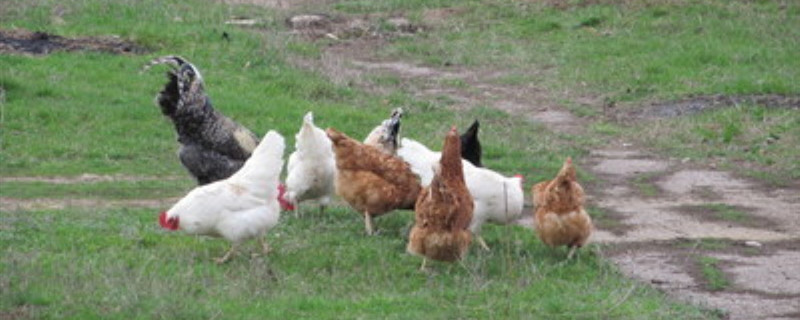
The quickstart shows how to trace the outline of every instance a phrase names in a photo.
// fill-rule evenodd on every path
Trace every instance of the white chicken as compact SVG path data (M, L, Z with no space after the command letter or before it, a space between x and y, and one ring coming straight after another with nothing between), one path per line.
M275 131L270 131L263 138L241 169L228 178L195 188L168 210L160 214L159 221L162 227L171 230L182 230L189 234L223 237L233 245L221 258L216 259L217 263L225 263L244 241L254 238L259 240L265 253L270 250L264 239L264 234L278 223L280 211L278 200L278 184L283 165L284 138Z
M286 191L285 198L290 204L289 209L295 210L294 206L306 200L317 200L320 205L320 212L324 212L324 208L329 204L331 196L335 192L334 181L336 169L332 143L324 131L314 125L312 112L308 112L304 117L302 126L296 135L295 150L289 157L287 167ZM298 207L295 212L300 212Z
M468 161L462 159L465 182L474 202L474 206L470 229L477 241L484 249L490 250L485 241L480 235L482 225L487 221L499 224L509 224L518 220L522 217L524 201L524 194L522 186L522 176L506 177L490 169L477 167ZM411 139L403 138L401 142L401 147L397 152L398 156L411 165L412 171L419 176L423 187L428 186L431 182L433 175L432 165L436 163L440 157L440 153L432 151L422 144Z

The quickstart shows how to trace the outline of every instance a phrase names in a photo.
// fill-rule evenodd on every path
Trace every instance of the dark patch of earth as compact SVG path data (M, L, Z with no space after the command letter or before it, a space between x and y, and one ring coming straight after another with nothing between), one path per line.
M769 108L800 109L800 96L791 96L776 94L765 94L763 95L707 95L690 97L674 101L658 102L652 104L629 112L623 118L643 119L672 118L696 114L705 111L738 106L743 104L752 105L760 105Z
M11 30L0 30L0 54L19 54L44 55L59 51L93 51L110 53L115 54L142 54L149 51L144 47L132 42L124 40L118 37L109 36L105 37L91 37L69 38L44 32L36 32L20 29L15 29Z

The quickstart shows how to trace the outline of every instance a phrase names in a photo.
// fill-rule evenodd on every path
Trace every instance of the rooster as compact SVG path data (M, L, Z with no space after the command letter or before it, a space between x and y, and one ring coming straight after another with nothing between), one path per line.
M460 136L461 144L461 157L477 167L483 167L481 162L482 154L481 144L478 138L478 133L480 124L477 118L468 129Z
M269 131L241 169L228 178L195 188L168 210L160 214L159 221L162 227L169 230L182 230L189 234L222 237L232 243L231 249L220 258L216 259L217 264L226 262L237 249L240 244L249 239L257 238L266 254L270 250L264 239L264 234L278 223L280 211L276 193L283 164L284 138L274 131Z
M371 235L375 232L373 217L384 214L396 209L413 209L416 198L421 188L418 177L412 172L408 164L401 159L383 152L374 147L363 144L332 128L327 128L326 133L333 143L337 171L335 178L335 192L352 207L364 216L364 221L367 234Z
M156 99L162 111L174 124L180 146L178 153L181 163L197 181L199 185L204 185L230 176L239 169L248 158L258 143L258 137L252 132L214 109L205 91L203 78L198 69L184 58L177 56L165 56L153 60L144 67L145 71L156 64L167 64L173 67L167 74L168 81Z
M296 135L295 144L296 150L290 155L287 166L288 172L286 180L287 191L284 198L289 202L289 209L294 211L294 205L306 200L318 200L320 204L320 211L324 213L324 208L329 202L331 196L334 192L335 160L332 148L332 143L323 130L315 126L313 122L313 114L309 111L304 117L302 126Z
M415 205L415 223L411 230L407 247L409 253L423 257L421 270L425 270L425 265L428 258L443 261L453 261L460 260L464 255L470 243L472 236L469 227L473 211L473 200L465 183L460 150L460 142L455 127L451 128L445 139L443 150L440 160L433 167L434 174L430 185L421 191Z
M570 249L567 258L571 258L577 249L586 244L593 228L591 218L584 209L584 193L582 187L577 181L575 168L572 163L571 158L567 158L555 179L538 183L532 187L532 197L536 208L534 214L535 228L540 239L550 247L565 245Z
M389 119L383 120L381 124L375 127L364 140L364 144L373 146L386 153L391 155L395 154L398 147L398 142L400 127L400 121L403 114L402 108L393 109Z
M486 168L480 168L475 166L467 160L462 159L465 183L473 199L474 207L470 229L479 245L486 250L490 250L485 241L480 235L482 225L486 222L491 222L501 224L509 224L519 220L522 216L524 201L524 193L522 187L522 176L506 177L496 172ZM431 167L442 155L438 152L432 151L420 143L411 139L402 138L402 146L398 151L398 155L411 165L412 171L420 176L423 187L429 185L433 177Z

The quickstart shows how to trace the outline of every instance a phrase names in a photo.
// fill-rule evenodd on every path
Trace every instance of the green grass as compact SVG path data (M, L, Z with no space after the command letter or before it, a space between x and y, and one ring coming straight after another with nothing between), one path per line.
M122 200L129 199L155 199L167 197L178 197L183 195L196 185L191 179L182 177L182 179L171 179L159 180L155 178L139 181L110 181L90 183L71 183L55 184L44 181L30 182L17 182L7 181L2 183L4 187L0 191L0 197L8 197L18 199L52 198L59 199L77 198Z
M654 183L654 179L657 177L658 173L640 173L633 178L631 182L636 188L640 194L646 197L654 197L658 195L660 191L656 184Z
M702 256L697 258L697 262L701 269L701 272L706 283L706 289L713 291L719 291L729 287L730 283L723 272L718 265L720 260L712 257Z
M418 38L403 39L384 49L385 54L412 58L434 65L502 66L510 68L559 66L543 77L539 72L530 81L555 89L581 90L580 83L587 83L585 93L601 94L617 100L630 101L653 98L672 98L691 93L736 93L757 92L796 93L799 64L794 53L800 45L798 5L789 3L785 8L774 2L727 2L706 0L691 3L671 2L660 4L641 4L635 1L616 4L569 6L564 10L534 2L506 5L491 1L473 1L441 3L437 6L456 8L453 18L438 24L436 31ZM429 6L421 5L409 10L425 11Z
M267 235L274 252L265 257L250 257L250 252L257 252L257 245L251 242L228 264L218 266L212 262L228 248L224 241L166 232L158 228L155 209L116 209L13 212L3 214L0 238L4 243L1 281L5 284L0 305L2 310L24 310L29 318L208 318L218 316L229 318L342 318L513 318L609 318L704 318L697 309L670 302L655 290L621 277L614 268L593 254L590 247L581 251L578 259L564 264L565 250L553 251L539 242L528 229L487 226L484 235L494 250L489 253L473 248L462 265L434 263L430 274L417 271L421 260L404 253L404 230L411 218L411 212L397 212L376 220L382 234L372 237L363 236L363 226L357 215L348 209L334 209L325 215L308 214L302 219L284 215L279 226Z
M749 218L747 213L735 207L725 204L716 203L712 204L707 204L703 206L713 212L717 217L728 221L739 222L747 221Z
M796 146L800 141L800 112L790 109L767 108L762 106L742 105L735 107L711 111L687 118L667 119L635 126L625 131L634 139L643 143L647 143L664 152L676 157L685 158L705 164L717 164L724 169L728 169L776 185L790 184L800 179L800 165L796 160L799 154Z
M494 251L471 250L463 265L433 264L433 274L418 273L419 260L404 253L405 233L412 213L399 211L377 220L381 235L365 238L362 223L351 209L336 207L327 216L308 214L302 219L287 217L267 236L275 251L269 257L249 258L253 244L230 263L219 267L210 261L228 249L223 241L159 231L154 219L161 208L137 209L119 207L32 211L4 211L0 217L1 262L0 269L0 317L45 318L514 318L571 319L582 318L713 319L709 311L676 302L650 287L625 278L587 247L576 260L564 263L565 251L546 248L525 228L485 226L483 234ZM312 109L320 127L334 126L360 139L395 107L405 108L403 134L438 149L443 133L453 123L463 128L480 118L485 164L506 174L524 173L527 187L556 173L567 155L577 159L609 137L638 135L614 124L593 123L590 136L559 134L487 106L453 112L456 102L447 97L424 99L409 90L405 79L378 75L367 80L393 89L379 96L292 66L290 59L319 59L327 43L310 43L286 34L283 13L264 7L223 5L213 2L12 0L0 7L0 28L22 28L72 37L116 35L149 48L149 54L120 56L86 52L58 53L40 57L0 55L0 82L4 95L0 109L0 176L76 176L85 173L148 177L186 177L178 180L105 182L56 185L37 182L3 182L0 197L27 199L50 198L135 199L179 196L193 184L174 155L177 145L172 127L152 101L165 81L163 66L140 75L139 69L154 56L180 53L198 66L216 108L261 135L273 128L285 135L290 150L303 113ZM509 71L495 80L497 84L522 89L530 85L544 88L584 117L595 117L600 111L578 106L575 96L600 95L623 104L704 93L798 93L798 6L793 3L782 9L770 2L733 2L707 1L685 4L571 6L563 10L537 3L487 1L337 1L330 12L357 15L403 12L414 22L432 26L414 37L394 39L376 53L381 58L406 60L426 65ZM796 112L755 107L662 123L682 132L647 130L657 148L699 159L717 157L769 166L775 176L797 177L796 153L798 120ZM254 29L243 29L224 24L231 16L248 16L261 21ZM452 10L447 20L425 22L426 11ZM469 83L450 79L441 85L469 91ZM594 178L580 170L580 180L590 182ZM222 40L222 31L230 34L231 41ZM606 213L592 210L601 219Z

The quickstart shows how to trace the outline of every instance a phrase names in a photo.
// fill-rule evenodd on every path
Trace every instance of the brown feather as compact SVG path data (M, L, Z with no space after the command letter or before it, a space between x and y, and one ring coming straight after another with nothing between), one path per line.
M584 199L584 190L577 181L575 169L570 159L568 158L555 178L551 180L538 183L532 187L532 193L536 209L534 214L536 230L539 237L544 243L550 246L556 246L565 245L571 247L580 247L585 245L592 231L593 227L591 219L583 207Z
M374 147L365 145L332 128L328 128L326 132L333 143L337 169L336 188L336 193L345 200L348 204L361 213L367 212L372 216L377 216L396 209L413 209L415 201L421 189L419 178L412 172L409 165L399 158L384 153Z
M468 228L472 218L473 202L464 180L460 148L460 140L453 127L446 137L439 165L434 171L434 176L431 184L420 193L415 206L415 224L412 228L407 249L409 253L443 261L454 261L462 258L468 247L472 236Z

